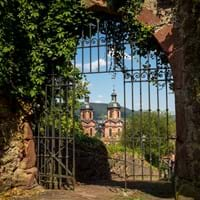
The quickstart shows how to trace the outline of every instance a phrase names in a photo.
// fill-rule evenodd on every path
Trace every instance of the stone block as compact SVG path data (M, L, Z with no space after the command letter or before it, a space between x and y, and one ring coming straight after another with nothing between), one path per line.
M107 7L107 0L81 0L82 6L83 4L86 8L90 8L94 6L105 7Z
M155 14L154 14L152 10L146 9L148 8L143 7L143 8L138 17L138 20L142 23L146 25L154 26L159 24L160 22L159 16L158 18Z
M168 55L173 52L174 46L174 40L173 29L173 25L171 24L169 25L165 25L163 26L154 33L154 35L161 47L164 52Z
M173 74L175 81L174 79L174 84L175 90L177 89L181 89L185 84L185 79L184 72L185 74L184 65L184 55L183 48L177 48L179 49L175 49L168 57L169 61L172 66Z

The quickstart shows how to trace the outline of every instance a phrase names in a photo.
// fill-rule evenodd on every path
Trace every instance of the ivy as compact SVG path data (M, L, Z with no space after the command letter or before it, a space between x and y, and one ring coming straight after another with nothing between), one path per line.
M92 18L88 11L82 8L79 1L75 2L68 0L41 1L37 0L32 1L24 0L2 0L0 4L0 83L0 87L2 90L6 88L16 99L32 103L35 102L42 103L44 94L45 85L48 81L49 76L53 71L58 77L63 76L67 79L73 70L71 63L76 50L77 37L80 33L83 26L85 24ZM75 79L80 80L79 75L76 75Z
M150 44L149 39L152 31L152 27L145 26L138 22L137 17L141 9L142 4L142 0L127 0L121 1L111 0L107 2L112 9L116 9L120 17L104 16L98 17L97 15L87 10L81 5L81 1L61 0L44 1L36 0L1 0L0 5L0 88L10 92L10 94L20 101L30 102L30 104L43 104L45 89L45 84L48 83L49 74L53 73L58 77L63 77L67 79L75 74L75 79L80 82L81 78L79 74L73 72L73 67L71 61L74 57L78 40L81 36L83 29L87 30L88 24L94 22L98 18L109 22L108 33L108 39L114 40L110 48L115 49L114 54L118 67L122 67L121 59L123 55L124 46L122 41L127 38L135 44L136 50L140 49L140 53L145 53L146 49L146 44Z

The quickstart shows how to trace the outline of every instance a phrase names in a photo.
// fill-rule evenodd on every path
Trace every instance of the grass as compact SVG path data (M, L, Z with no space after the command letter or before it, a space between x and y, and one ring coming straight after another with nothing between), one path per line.
M110 156L116 153L120 152L124 152L125 151L125 147L121 144L110 144L106 146L108 153ZM126 150L128 153L132 153L133 151L131 148L127 147L126 146ZM135 152L137 155L136 149Z

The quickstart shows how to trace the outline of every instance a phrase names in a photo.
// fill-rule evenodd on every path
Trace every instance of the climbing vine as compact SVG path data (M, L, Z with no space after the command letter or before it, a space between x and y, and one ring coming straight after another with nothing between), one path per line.
M48 82L50 74L54 73L57 78L61 76L67 79L74 76L76 82L81 83L82 76L75 70L71 62L75 54L77 42L81 34L83 29L87 29L88 24L96 20L97 15L89 11L83 7L81 1L61 0L47 1L33 0L35 1L21 0L2 0L0 3L0 84L1 91L5 89L20 102L30 102L30 105L43 104L45 93L45 86ZM113 24L109 29L110 36L114 42L111 48L115 48L114 55L119 66L121 67L121 58L124 48L121 41L128 38L136 44L145 44L150 35L152 28L145 26L138 22L137 17L142 5L142 0L129 0L118 2L120 1L108 1L109 6L117 11L118 19L108 19L112 17L101 17L101 20L106 20ZM81 88L77 98L80 98L86 92L86 88ZM121 31L116 31L117 27ZM80 83L79 87L83 86Z
M80 5L79 1L75 2L67 0L59 0L42 2L38 0L34 1L20 0L2 0L0 3L0 82L0 88L7 91L19 101L42 103L45 92L44 87L49 78L49 74L53 73L57 76L62 76L67 79L73 75L76 81L80 83L81 77L79 74L74 72L71 62L76 49L77 35L80 35L80 29L92 19L91 15Z

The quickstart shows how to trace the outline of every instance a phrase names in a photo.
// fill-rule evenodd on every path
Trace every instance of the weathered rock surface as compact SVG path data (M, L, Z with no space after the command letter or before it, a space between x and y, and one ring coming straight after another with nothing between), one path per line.
M21 146L23 146L21 133L16 133L14 137L13 135L10 140L10 143L4 147L2 156L0 159L0 192L3 191L4 191L13 187L13 178L14 172L17 168L19 164L19 160L18 156Z
M126 175L128 179L133 180L134 177L136 181L137 180L142 180L142 179L146 180L150 180L150 174L152 174L152 178L155 180L158 180L159 178L159 173L158 169L152 166L145 160L140 159L137 155L133 161L133 156L129 153L127 153L126 160L127 158L126 167ZM125 157L124 153L120 152L119 153L115 153L110 160L110 163L111 173L115 176L122 178L124 178L125 174Z
M15 113L11 111L11 104L5 95L0 92L0 192L7 190L13 187L20 186L31 186L35 180L37 170L35 167L36 161L36 157L34 144L32 131L30 125L25 122L22 130L19 126L20 123Z

